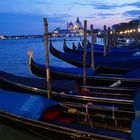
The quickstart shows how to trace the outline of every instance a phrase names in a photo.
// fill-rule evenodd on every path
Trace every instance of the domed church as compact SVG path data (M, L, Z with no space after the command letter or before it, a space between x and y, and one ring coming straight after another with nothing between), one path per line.
M75 23L69 22L71 23L67 23L67 29L69 30L73 30L78 31L82 29L83 29L82 26L82 24L80 20L79 21L79 17L77 17L77 19Z
M58 27L55 29L54 30L52 33L53 36L83 36L84 32L81 21L80 22L79 18L78 16L76 22L72 23L74 22L71 22L67 23L67 29L61 29Z

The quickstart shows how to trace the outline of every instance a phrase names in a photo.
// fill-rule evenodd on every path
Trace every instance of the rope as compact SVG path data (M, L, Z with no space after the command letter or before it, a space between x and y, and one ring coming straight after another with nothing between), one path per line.
M113 118L115 122L115 126L117 126L117 121L115 117L115 110L113 105L112 110L112 120Z
M88 109L89 104L90 105L94 105L91 103L87 103L86 106L86 112L81 112L74 108L72 108L61 103L60 104L60 105L66 108L67 108L69 113L78 113L84 115L85 115L85 121L87 121L88 120L91 127L93 128L93 125L91 121Z
M81 112L74 108L72 108L68 106L61 103L60 104L60 105L66 108L67 108L69 113L77 113L85 115L85 113L83 112Z
M89 104L90 105L94 105L92 103L88 103L87 102L86 107L85 120L86 122L88 118L89 122L89 123L92 128L93 128L93 125L91 121L88 109Z

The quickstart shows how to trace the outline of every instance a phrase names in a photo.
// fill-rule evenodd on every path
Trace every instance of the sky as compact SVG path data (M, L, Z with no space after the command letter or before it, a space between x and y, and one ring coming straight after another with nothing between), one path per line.
M107 25L107 27L111 26L115 24L123 22L127 22L134 19L139 19L140 13L140 0L85 0L0 0L0 34L5 35L24 35L39 34L43 34L43 18L46 17L48 21L49 27L49 31L53 31L56 27L60 27L62 29L66 28L66 24L71 21L75 22L77 17L79 17L82 24L84 20L87 20L88 24L88 29L91 24L93 24L94 28L97 28L102 29L103 25Z

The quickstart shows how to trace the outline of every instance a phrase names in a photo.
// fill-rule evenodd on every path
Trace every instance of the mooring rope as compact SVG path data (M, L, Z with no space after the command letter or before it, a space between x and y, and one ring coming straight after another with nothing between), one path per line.
M115 107L113 105L112 110L112 120L113 118L115 122L115 126L117 126L117 121L115 117Z
M87 102L86 107L85 120L86 121L87 121L87 117L88 118L90 126L93 128L93 125L91 121L88 109L89 104L90 105L94 105L92 103L88 103Z

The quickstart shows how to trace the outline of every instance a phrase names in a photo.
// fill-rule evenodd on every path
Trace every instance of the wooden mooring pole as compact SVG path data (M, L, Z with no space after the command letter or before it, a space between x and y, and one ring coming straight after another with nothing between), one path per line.
M107 42L106 29L106 25L104 25L104 56L106 56L107 46Z
M95 70L95 66L94 55L94 46L95 38L93 30L93 25L91 25L91 68L93 72Z
M48 99L51 99L51 78L49 66L49 56L48 41L48 23L46 18L44 18L44 40L45 50L46 64L46 77L47 85L48 95Z
M87 20L84 20L84 45L83 58L83 85L86 85L86 72L87 58Z
M111 46L111 38L110 31L110 27L108 27L108 30L107 39L108 37L107 41L108 43L107 44L108 52L110 52Z

